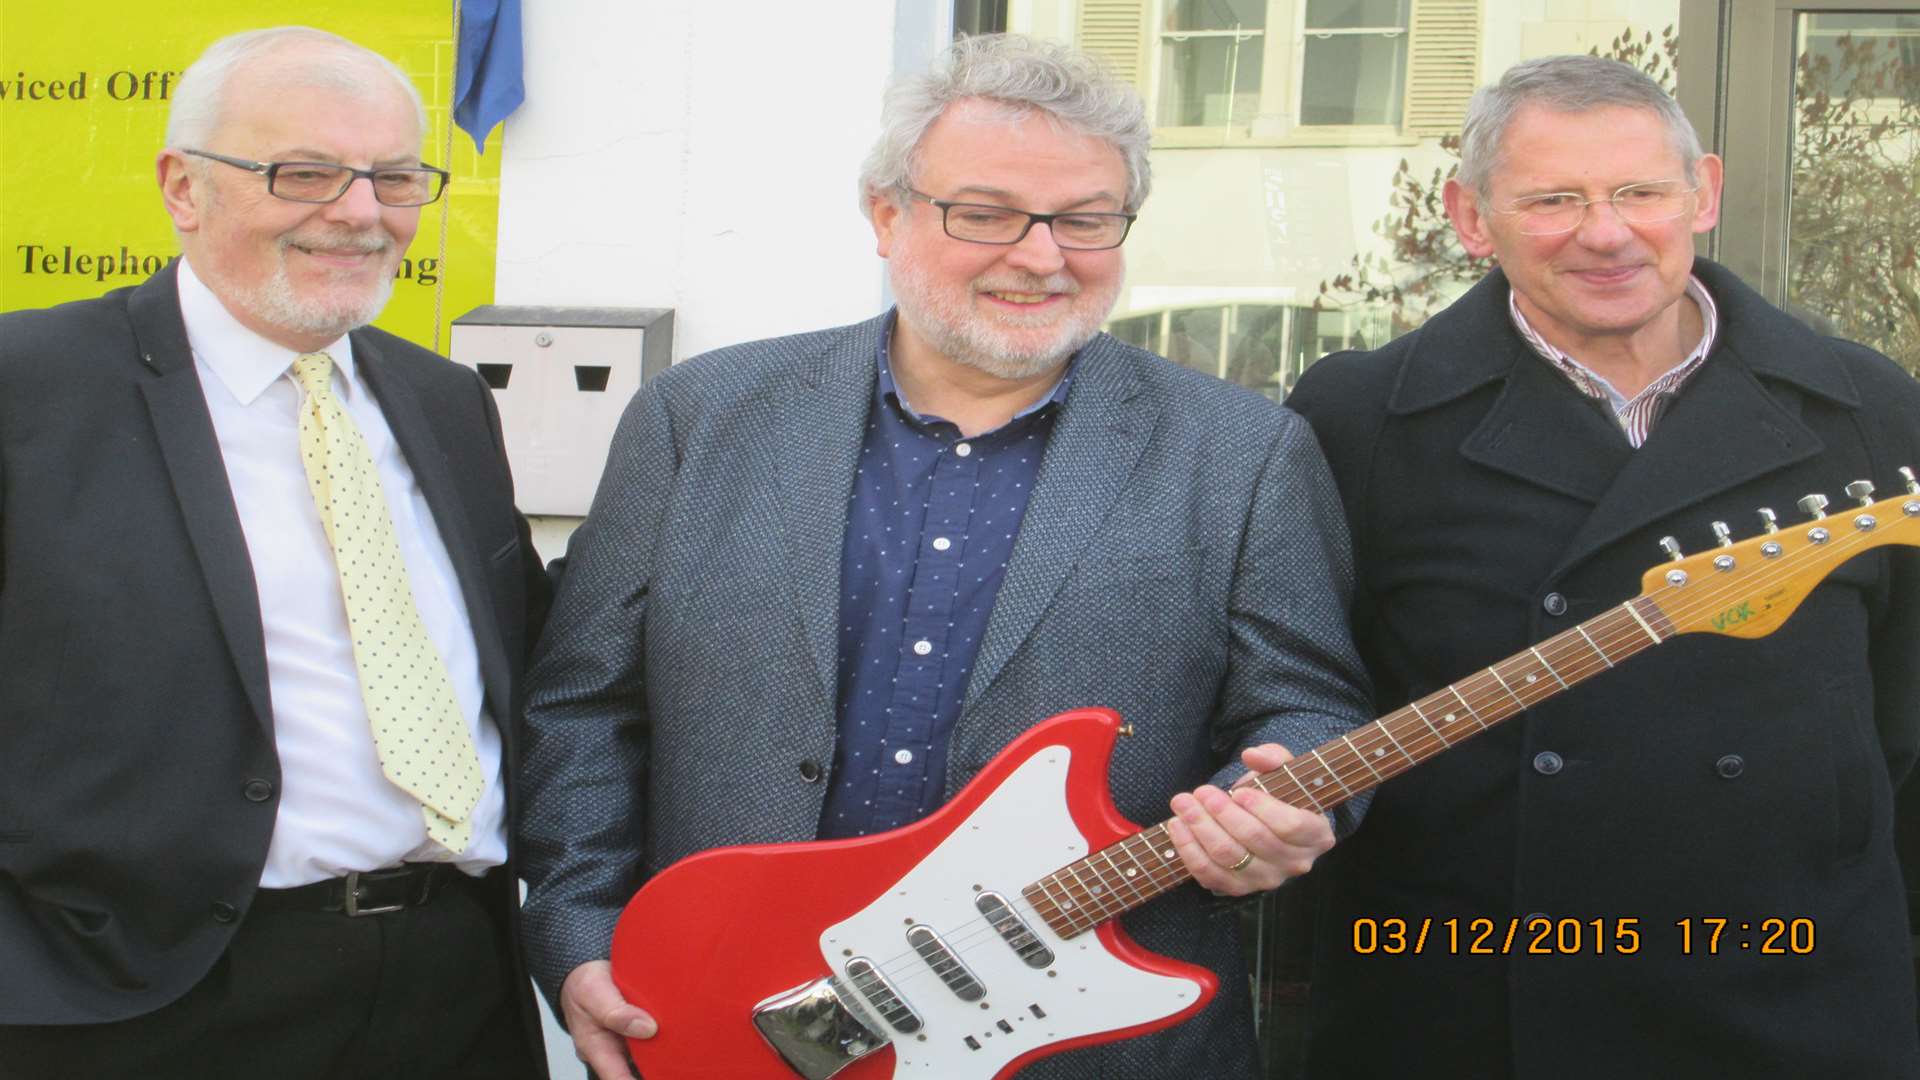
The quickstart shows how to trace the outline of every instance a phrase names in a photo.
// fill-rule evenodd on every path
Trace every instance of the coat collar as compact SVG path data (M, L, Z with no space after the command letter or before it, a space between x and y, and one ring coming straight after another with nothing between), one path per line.
M1514 330L1506 308L1510 288L1503 273L1497 267L1452 305L1417 330L1389 400L1389 412L1405 415L1444 405L1493 381L1510 377L1518 365L1540 362ZM1719 303L1722 331L1706 366L1734 357L1757 376L1784 381L1849 408L1859 408L1860 398L1849 373L1834 355L1826 339L1774 307L1725 268L1705 258L1695 258L1693 271Z

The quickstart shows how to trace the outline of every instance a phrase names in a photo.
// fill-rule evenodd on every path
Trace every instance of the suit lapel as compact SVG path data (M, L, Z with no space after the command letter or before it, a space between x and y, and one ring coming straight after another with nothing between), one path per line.
M879 337L887 325L886 315L847 329L814 355L803 357L778 410L777 437L767 450L783 459L772 472L782 478L785 535L793 556L792 586L795 605L822 684L830 697L837 684L838 635L836 630L841 589L840 572L848 503L873 393Z
M249 703L261 725L271 733L272 715L261 617L250 556L205 397L195 369L180 310L173 264L134 291L129 300L129 312L142 362L159 377L140 384L161 453L223 637L231 655Z
M1074 364L1070 389L1050 438L967 686L966 705L980 698L1029 635L1094 537L1139 460L1157 419L1157 408L1143 396L1135 358L1102 333L1085 347Z
M425 497L462 591L487 693L494 704L495 716L503 731L511 726L505 713L513 708L508 663L493 602L485 554L478 550L464 500L442 444L413 386L400 373L386 369L380 349L370 335L357 331L351 336L356 368L380 405L383 416Z

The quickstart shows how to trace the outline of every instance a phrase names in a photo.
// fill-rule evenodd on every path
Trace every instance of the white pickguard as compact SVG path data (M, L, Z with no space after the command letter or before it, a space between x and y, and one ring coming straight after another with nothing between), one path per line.
M865 957L880 967L903 1000L919 1015L925 1026L912 1036L892 1031L896 1078L988 1079L1022 1053L1077 1037L1132 1026L1180 1012L1197 1001L1202 987L1191 980L1147 973L1111 955L1091 930L1067 941L1057 937L1021 898L1021 888L1090 853L1069 815L1065 795L1070 750L1056 745L1039 750L1008 777L939 847L864 910L823 932L820 950L830 969L843 975L849 958ZM1028 966L981 915L974 903L980 889L1000 893L1054 953L1054 963L1043 971ZM987 990L980 1002L962 1002L909 944L905 935L911 923L933 927Z

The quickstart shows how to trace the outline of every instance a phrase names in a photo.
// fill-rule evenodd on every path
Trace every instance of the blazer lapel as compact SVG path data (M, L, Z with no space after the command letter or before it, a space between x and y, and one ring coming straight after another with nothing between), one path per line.
M262 624L250 556L205 397L195 369L180 312L174 264L134 291L129 300L129 312L142 362L159 377L141 385L161 453L223 637L230 652L249 703L262 726L271 732L272 717Z
M1158 409L1142 396L1135 358L1103 333L1084 348L1073 366L1071 385L1050 439L968 682L966 704L979 699L1030 634L1094 536L1135 467L1156 423Z
M821 683L830 697L837 685L838 623L841 566L847 507L873 392L879 337L889 323L885 315L837 334L820 352L802 359L779 410L777 439L768 450L786 459L773 471L782 478L785 533L792 554L794 606L812 651Z
M505 712L513 708L509 665L501 639L484 554L478 550L465 505L445 450L414 388L396 372L385 370L380 349L369 334L354 332L351 338L356 368L380 405L383 415L422 490L458 580L465 602L486 692L496 708L495 718L504 731L511 726Z

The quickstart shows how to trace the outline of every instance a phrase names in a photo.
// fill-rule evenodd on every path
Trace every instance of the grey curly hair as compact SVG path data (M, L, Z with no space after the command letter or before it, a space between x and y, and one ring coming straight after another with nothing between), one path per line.
M969 98L983 98L1007 107L1012 120L1038 108L1073 131L1105 140L1121 154L1128 178L1124 209L1133 213L1145 202L1151 185L1148 155L1151 132L1141 100L1131 85L1115 76L1096 58L1064 45L1009 33L958 38L924 73L898 78L887 92L882 110L882 131L863 166L859 180L861 209L870 215L870 199L885 196L903 204L917 164L917 150L929 127L954 102Z

